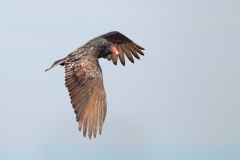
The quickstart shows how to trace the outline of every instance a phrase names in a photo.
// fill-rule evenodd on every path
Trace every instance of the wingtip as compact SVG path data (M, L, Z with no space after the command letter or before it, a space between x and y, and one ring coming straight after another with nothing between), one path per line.
M117 61L113 61L113 64L116 65L117 65Z
M86 137L86 133L83 133L83 136Z
M134 63L134 59L130 59L131 62Z

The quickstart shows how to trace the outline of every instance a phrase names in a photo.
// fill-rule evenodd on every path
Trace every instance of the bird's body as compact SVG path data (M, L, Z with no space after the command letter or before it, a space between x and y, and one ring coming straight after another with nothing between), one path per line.
M80 131L83 127L83 133L85 137L87 132L90 139L93 133L96 138L97 130L98 128L100 135L102 130L102 126L105 118L107 109L106 96L103 84L102 70L97 59L102 58L107 58L108 60L112 60L115 65L117 64L118 55L122 64L125 65L124 53L132 63L134 61L132 55L139 59L138 53L143 55L143 48L136 44L121 33L115 31L102 35L91 40L71 53L65 58L61 59L57 61L48 69L46 71L58 65L64 65L65 69L65 84L68 90L74 110L78 123L78 127Z

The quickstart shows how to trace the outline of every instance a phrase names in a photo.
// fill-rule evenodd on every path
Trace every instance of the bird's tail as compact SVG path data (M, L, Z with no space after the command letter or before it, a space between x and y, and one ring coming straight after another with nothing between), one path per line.
M51 67L45 70L45 72L53 68L58 65L64 65L65 59L64 57L63 59L62 59L55 61Z

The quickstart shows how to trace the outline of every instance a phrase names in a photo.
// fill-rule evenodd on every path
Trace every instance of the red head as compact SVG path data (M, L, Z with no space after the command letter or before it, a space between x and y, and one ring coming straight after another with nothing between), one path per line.
M113 53L117 54L118 56L118 51L116 47L114 45L110 45L109 50Z

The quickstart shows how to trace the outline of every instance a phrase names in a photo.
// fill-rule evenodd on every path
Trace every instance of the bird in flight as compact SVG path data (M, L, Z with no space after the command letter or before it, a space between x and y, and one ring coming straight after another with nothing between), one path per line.
M102 126L104 122L106 114L107 108L106 96L103 83L102 70L99 64L98 59L103 58L107 59L117 65L118 57L120 61L125 67L125 55L133 64L134 62L133 56L138 59L140 59L139 54L144 55L145 54L141 51L145 49L138 45L124 35L117 31L113 31L99 36L89 41L85 44L75 50L66 57L62 59L55 61L51 67L44 71L47 71L58 65L61 65L65 67L65 84L68 90L72 105L75 112L79 130L83 129L83 134L85 138L87 131L90 140L93 134L96 139L97 130L98 128L100 136L102 131Z

